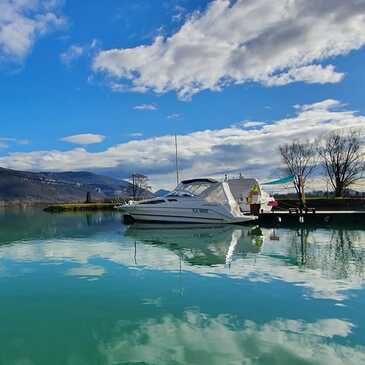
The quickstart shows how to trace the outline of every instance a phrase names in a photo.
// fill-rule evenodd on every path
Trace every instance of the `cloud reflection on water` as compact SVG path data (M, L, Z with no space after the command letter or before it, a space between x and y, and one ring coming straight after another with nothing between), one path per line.
M341 301L347 298L346 290L361 289L365 280L365 251L361 244L365 241L365 232L359 230L321 229L310 231L302 230L276 229L274 241L272 230L264 229L256 231L246 227L232 227L181 229L151 229L140 227L130 227L124 235L114 229L105 232L98 226L97 230L90 228L92 234L79 237L75 236L32 241L0 246L0 261L9 260L20 262L72 263L76 266L66 272L80 277L96 277L104 275L108 270L108 262L113 262L130 268L141 269L161 270L169 272L176 272L180 270L206 276L222 276L252 281L267 282L276 279L307 288L305 295L314 298L331 299ZM92 261L97 258L108 261L98 263L96 270Z
M139 324L134 330L124 332L122 328L118 327L114 330L125 334L115 336L111 342L101 342L97 348L107 360L106 364L127 363L160 364L188 364L192 365L209 364L271 364L275 363L286 364L360 364L365 362L365 349L361 347L351 347L329 341L335 337L347 338L351 333L353 326L349 321L334 319L323 319L311 323L299 320L290 320L278 319L264 324L260 324L247 320L240 324L228 315L220 315L214 318L195 311L187 311L181 319L168 314L159 320L151 319Z
M39 338L48 337L48 324L54 323L59 330L69 329L67 340L74 353L58 353L64 363L89 364L93 362L107 364L140 363L158 365L169 364L333 364L365 364L365 350L361 335L361 320L354 311L348 310L353 303L350 299L361 295L364 284L365 231L339 228L308 230L304 228L275 230L244 227L188 227L188 229L135 226L128 228L121 226L117 216L91 215L50 216L49 220L37 218L34 227L28 227L32 217L16 223L16 231L0 240L0 282L4 284L5 293L12 294L11 281L24 290L32 281L27 304L44 303L44 306L32 306L32 318L39 323L46 324L47 331L38 333ZM19 346L13 351L13 343L5 335L2 345L6 352L6 363L18 363L30 353L37 353L25 346ZM4 306L9 311L15 306L15 311L22 319L27 318L20 303L10 301L12 305ZM47 274L59 286L49 287L49 281L37 276L38 272ZM45 313L44 308L55 308L62 321L53 322L54 313ZM222 294L215 304L211 290L218 290ZM88 352L82 352L83 341L89 341ZM277 298L277 288L289 296ZM177 277L179 281L179 291L175 291ZM59 351L56 343L50 347L55 351ZM36 363L35 354L28 364ZM78 296L90 299L87 304ZM19 325L20 334L25 328ZM68 323L70 312L73 319ZM345 304L347 308L335 307ZM50 289L54 295L46 294ZM99 279L94 283L85 282Z

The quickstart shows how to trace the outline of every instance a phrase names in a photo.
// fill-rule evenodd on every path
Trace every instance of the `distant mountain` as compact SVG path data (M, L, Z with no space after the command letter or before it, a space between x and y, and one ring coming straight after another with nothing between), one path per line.
M85 201L87 192L90 192L92 200L98 201L118 197L124 197L128 196L128 182L88 172L39 172L41 173L19 171L0 168L0 200L3 204L10 203L49 203L72 202L81 202Z
M165 196L170 193L170 191L163 189L159 189L161 190L156 191L154 194L155 197L161 197Z

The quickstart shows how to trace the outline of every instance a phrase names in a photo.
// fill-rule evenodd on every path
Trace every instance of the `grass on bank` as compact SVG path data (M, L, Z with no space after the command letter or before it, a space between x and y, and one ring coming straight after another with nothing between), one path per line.
M44 209L47 212L56 213L60 212L77 211L84 211L113 210L114 208L117 204L115 203L72 203L70 204L60 204L52 205Z

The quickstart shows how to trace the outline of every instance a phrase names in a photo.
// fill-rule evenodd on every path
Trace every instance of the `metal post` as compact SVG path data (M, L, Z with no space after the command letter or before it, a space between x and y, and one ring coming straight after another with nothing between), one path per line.
M175 151L176 167L176 176L177 186L179 183L179 179L180 181L179 174L178 157L178 151L177 140L177 136L175 132Z

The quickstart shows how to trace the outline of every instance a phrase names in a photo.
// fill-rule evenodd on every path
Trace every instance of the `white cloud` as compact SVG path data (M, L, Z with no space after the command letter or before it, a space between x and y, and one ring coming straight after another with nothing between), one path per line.
M298 106L293 116L275 121L255 128L245 129L238 126L233 126L222 129L197 131L186 135L178 135L180 164L183 178L202 176L222 176L226 173L242 171L247 175L263 178L267 178L281 167L281 162L278 150L279 145L295 138L315 138L324 133L340 128L356 128L365 131L365 117L345 108L338 100L325 100L311 105ZM101 152L89 152L82 148L78 148L66 151L36 151L28 153L11 153L0 157L0 165L9 168L28 170L86 170L105 169L121 176L127 176L130 169L137 170L150 176L154 185L158 187L171 188L174 183L175 155L174 139L172 135L166 135L152 138L134 140L113 146ZM80 144L102 141L103 136L96 136L90 137L73 138L69 141Z
M31 143L29 139L19 139L21 140L17 140L17 144L22 145L29 145Z
M25 58L31 49L35 41L41 36L53 29L65 25L65 19L61 16L57 14L57 9L58 1L53 1L47 0L43 1L37 0L2 0L0 3L0 60L16 60L20 61Z
M182 114L178 113L174 113L169 115L168 114L167 119L178 119L182 117Z
M132 137L142 137L143 135L143 133L139 132L133 132L135 133L130 133L129 136Z
M1 139L0 137L0 147L1 149L5 149L9 147L10 143L17 141L13 138L2 137Z
M260 127L266 124L264 123L266 122L256 121L252 121L246 120L248 121L243 121L236 125L234 126L242 126L244 128L249 128Z
M320 111L333 110L339 110L344 107L347 106L334 99L327 99L320 102L310 104L301 106L302 105L295 105L294 108L297 109L305 111L312 111L316 110Z
M148 90L146 87L140 86L129 87L123 83L119 82L115 82L114 80L110 80L108 83L108 85L113 92L120 93L131 91L140 93L144 93L148 91Z
M0 137L0 148L7 148L12 144L25 145L27 145L31 142L27 139L20 139L4 137Z
M0 149L3 149L8 148L9 144L8 146L8 143L5 142L0 140Z
M336 72L334 66L330 65L323 67L320 65L310 65L289 70L287 73L283 73L278 75L274 75L266 81L266 85L271 86L280 86L288 84L294 82L302 81L308 83L317 83L321 84L330 83L335 83L339 82L343 79L345 75L341 73Z
M100 143L104 141L106 137L102 135L96 134L92 134L88 133L90 134L82 134L65 137L61 139L62 141L75 144L84 145L95 144Z
M87 54L89 55L93 53L97 50L99 43L98 39L93 39L92 41L85 45L77 45L77 44L69 46L69 47L65 52L61 53L60 57L62 62L66 65L69 65L84 55Z
M148 110L152 111L157 110L157 106L153 104L140 104L142 105L137 105L132 108L135 110Z
M176 33L167 38L159 36L151 43L132 48L113 49L101 51L93 61L94 72L103 72L131 90L151 90L157 93L176 91L180 99L188 99L193 95L203 90L219 90L228 84L240 84L251 81L269 86L280 85L301 81L309 83L332 83L341 81L345 74L336 71L333 65L321 63L360 48L365 44L365 1L347 0L345 6L342 0L298 0L294 1L270 0L213 0L204 13L194 13Z
M173 22L180 22L184 18L187 13L187 11L184 7L180 5L176 5L174 9L175 13L172 17Z
M66 51L61 54L61 59L64 64L68 65L79 58L83 55L84 51L83 47L76 45L72 45Z

